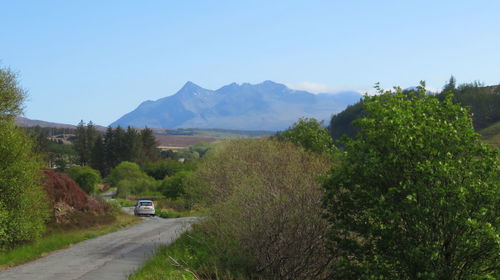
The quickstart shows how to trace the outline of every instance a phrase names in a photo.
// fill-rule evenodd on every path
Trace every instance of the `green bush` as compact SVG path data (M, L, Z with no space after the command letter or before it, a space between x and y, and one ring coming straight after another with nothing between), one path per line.
M147 176L141 169L138 164L131 162L123 161L111 170L110 174L106 177L106 181L113 187L117 187L120 180L128 179L132 180L137 178L141 178Z
M147 174L143 172L137 164L129 162L123 162L119 164L119 165L112 169L110 175L106 178L109 184L117 187L117 198L126 198L131 195L140 195L144 194L157 192L160 183L147 175Z
M382 90L380 96L366 97L363 102L366 116L355 123L361 128L355 140L346 140L344 157L340 166L334 170L326 185L327 190L326 203L331 229L329 237L335 250L339 255L334 264L336 278L341 279L499 279L500 225L500 190L498 153L484 145L473 130L470 112L452 102L453 97L449 94L441 101L421 88L416 92L404 93L398 87L395 92Z
M23 132L14 124L14 117L20 113L24 96L23 90L19 88L14 74L7 70L0 69L0 198L0 247L11 246L24 241L29 241L40 237L45 230L45 222L49 217L49 213L46 194L43 189L41 181L41 170L43 163L40 156L33 153L33 144Z
M186 177L192 172L186 171L180 171L173 176L171 177L166 177L162 182L160 186L160 190L163 195L168 198L174 199L174 200L184 195L187 192L185 191Z
M98 183L101 181L101 177L99 171L93 169L87 166L72 166L65 171L80 187L83 190L88 194L92 194L96 193L98 188Z
M166 177L170 177L181 171L191 171L195 169L195 162L189 161L182 163L176 160L162 160L155 162L147 163L144 168L144 172L145 172L150 176L158 180L162 180Z

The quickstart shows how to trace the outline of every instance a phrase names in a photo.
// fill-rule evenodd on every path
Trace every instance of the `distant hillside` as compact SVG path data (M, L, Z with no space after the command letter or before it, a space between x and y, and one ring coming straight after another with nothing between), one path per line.
M50 122L39 120L34 120L22 117L16 117L16 124L21 127L33 127L38 126L48 128L59 128L76 129L76 125L65 124L59 123ZM105 131L106 127L98 125L96 125L96 129L100 131Z
M16 124L21 127L31 127L38 126L42 127L59 128L66 128L73 129L77 127L74 125L58 123L48 122L40 120L32 120L27 118L21 117L17 117L16 120Z
M482 138L485 142L490 144L498 148L500 148L500 122L497 122L486 128L481 130L479 133L481 134Z
M313 117L328 122L332 114L343 110L346 106L357 102L361 97L360 93L349 91L333 94L313 94L308 92L289 89L284 85L269 81L254 85L246 83L240 85L235 83L227 85L217 90L211 90L205 89L191 82L187 82L176 94L154 101L145 101L132 111L111 124L112 127L120 126L125 127L130 126L138 128L147 126L153 128L212 128L242 130L267 130L274 131L286 129L301 117Z

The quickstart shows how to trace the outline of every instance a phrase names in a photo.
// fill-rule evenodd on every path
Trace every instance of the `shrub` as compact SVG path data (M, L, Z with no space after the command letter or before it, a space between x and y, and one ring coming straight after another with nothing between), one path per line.
M158 188L159 183L142 171L139 166L135 163L129 162L123 162L111 170L110 175L106 179L110 185L117 187L117 197L121 198L125 198L131 195L137 195L139 194L156 192Z
M40 180L40 170L43 164L39 156L32 153L32 144L20 129L16 128L13 121L0 121L0 216L0 247L10 246L20 242L33 240L39 237L45 230L45 222L49 217L46 195L43 190ZM1 74L0 77L0 94L3 94L3 82ZM0 106L2 102L2 96L0 96Z
M244 260L244 271L252 271L260 277L271 279L325 279L329 273L328 265L333 257L326 250L325 236L327 232L326 221L322 220L321 199L323 193L319 179L330 167L330 162L327 157L314 153L307 152L303 149L290 143L273 141L264 139L239 139L220 144L199 166L194 175L202 185L197 189L191 189L202 193L211 207L211 215L199 226L217 241L211 243L213 251L221 255L221 259L232 260Z
M148 175L158 180L162 180L166 177L170 177L181 171L191 171L195 169L195 164L193 161L189 161L182 163L176 160L160 160L162 161L152 162L145 165L144 170Z
M73 179L66 174L62 173L56 173L55 171L48 169L44 169L44 185L48 198L49 203L53 212L53 216L57 218L58 212L61 210L59 206L71 208L73 211L88 212L93 212L99 214L105 214L109 207L101 198L90 196L85 193L76 183Z
M83 190L88 194L92 194L97 192L98 187L98 183L101 181L101 177L99 171L93 169L87 166L72 166L65 171L80 187Z
M146 176L142 171L140 167L135 163L131 162L123 161L111 170L110 174L106 178L107 182L112 186L117 188L119 181L126 179L130 179L141 178Z
M20 242L33 240L40 236L45 230L45 221L49 218L49 213L45 195L40 180L40 170L43 164L40 155L35 154L33 142L15 125L14 119L22 113L23 103L25 92L18 84L16 77L10 70L0 68L0 197L0 247L11 246Z
M117 198L125 198L131 195L137 195L151 193L155 192L158 188L159 183L152 178L147 176L133 179L123 179L118 182L117 191Z
M334 170L326 185L328 195L325 200L332 229L329 236L338 253L342 253L335 263L336 278L341 279L499 279L498 269L500 245L499 234L500 195L498 154L482 143L473 129L470 113L452 102L452 95L448 94L442 101L426 93L422 86L417 92L404 93L398 88L395 92L387 91L378 96L368 97L363 100L366 116L355 123L361 128L356 139L345 141L346 152L340 167Z
M162 182L160 186L160 190L163 195L168 198L174 199L174 200L184 195L186 191L185 192L186 177L192 172L186 171L180 171L173 176L171 177L166 177Z

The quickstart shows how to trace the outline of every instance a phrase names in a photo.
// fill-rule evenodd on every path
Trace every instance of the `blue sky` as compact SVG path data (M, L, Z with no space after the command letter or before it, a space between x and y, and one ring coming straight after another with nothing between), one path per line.
M268 1L20 1L0 1L0 64L18 73L22 85L29 93L25 114L28 118L75 124L81 119L107 125L138 106L143 100L153 100L173 94L188 80L206 88L215 89L232 82L258 83L265 80L280 82L295 88L332 92L346 89L362 91L370 90L377 81L384 87L416 85L420 80L425 80L430 88L441 88L452 73L459 82L481 81L486 84L500 84L500 16L500 1Z

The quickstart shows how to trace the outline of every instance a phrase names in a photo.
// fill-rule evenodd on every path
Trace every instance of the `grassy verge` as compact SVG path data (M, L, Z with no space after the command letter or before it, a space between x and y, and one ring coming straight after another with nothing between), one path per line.
M176 211L172 209L163 209L161 210L157 210L156 213L157 216L163 218L176 218L202 216L206 216L206 211L201 210L181 211Z
M69 247L73 244L92 238L112 232L122 228L140 222L139 218L125 214L119 213L115 222L105 225L100 225L84 229L76 229L63 231L59 230L53 231L33 243L22 245L7 251L0 251L0 269L17 265L39 258L53 251Z
M129 280L155 280L200 279L247 279L242 272L236 267L242 267L236 265L226 266L227 262L221 260L219 255L212 252L210 244L211 240L200 230L195 229L191 231L183 234L178 240L168 247L160 247L152 258L145 263L138 271L129 277Z

